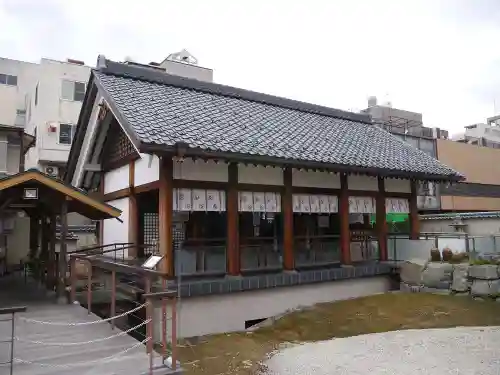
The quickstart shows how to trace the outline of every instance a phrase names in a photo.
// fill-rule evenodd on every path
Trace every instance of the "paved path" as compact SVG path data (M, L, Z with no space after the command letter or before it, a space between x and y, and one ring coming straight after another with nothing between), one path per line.
M398 331L378 334L372 334L300 345L282 350L266 362L269 375L329 375L333 374L366 375L469 375L473 374L490 375L500 375L500 327L459 328Z
M15 335L20 341L15 342L14 357L19 359L14 366L14 375L119 375L136 375L148 373L149 365L149 358L145 351L145 346L127 334L105 339L120 333L118 329L113 330L108 322L86 325L47 325L25 320L21 318L50 322L87 322L100 321L99 317L93 314L88 314L86 309L78 305L58 305L46 297L46 293L33 282L24 285L24 281L9 276L8 278L0 278L0 307L25 305L28 309L26 313L16 314ZM0 322L0 341L10 338L11 322ZM10 344L2 343L0 347L0 363L10 360ZM10 374L10 366L0 366L0 375ZM62 343L67 345L50 345L46 343ZM155 360L156 365L160 365L161 357ZM157 371L163 375L167 370ZM95 341L87 344L82 342ZM78 346L73 343L83 343Z

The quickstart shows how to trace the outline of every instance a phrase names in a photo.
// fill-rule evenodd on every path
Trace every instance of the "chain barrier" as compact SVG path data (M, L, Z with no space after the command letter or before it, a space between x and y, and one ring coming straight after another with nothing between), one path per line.
M128 334L137 329L147 324L153 320L149 319L125 331L120 332L114 335L89 341L81 342L73 342L59 343L53 342L33 341L17 337L13 338L17 341L25 343L41 345L52 346L74 346L90 344L105 341Z
M140 342L139 342L133 346L126 349L111 356L91 361L76 362L71 364L47 364L38 362L34 362L25 360L18 358L14 358L14 362L22 364L35 365L42 367L63 368L69 368L85 366L92 364L104 363L112 360L117 358L138 347L147 343L151 338L148 338Z
M119 318L124 317L145 307L148 303L144 303L133 309L119 315L112 317L104 319L87 322L76 322L78 323L63 322L43 321L32 319L26 318L20 316L16 318L26 322L46 325L59 326L83 326L102 323L111 321Z

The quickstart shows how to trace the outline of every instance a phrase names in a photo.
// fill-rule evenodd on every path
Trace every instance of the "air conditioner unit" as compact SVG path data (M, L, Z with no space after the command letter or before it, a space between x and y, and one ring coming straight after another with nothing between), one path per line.
M47 166L44 168L44 172L48 175L55 177L57 177L59 175L59 171L57 166Z

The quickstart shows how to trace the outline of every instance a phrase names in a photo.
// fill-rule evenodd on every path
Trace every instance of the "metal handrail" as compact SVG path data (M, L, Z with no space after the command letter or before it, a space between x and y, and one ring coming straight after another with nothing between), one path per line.
M11 315L10 318L5 319L1 319L0 322L4 322L11 321L11 335L10 340L0 341L0 343L10 343L11 350L10 351L10 360L5 362L0 363L0 366L10 365L10 375L14 374L13 373L14 357L14 352L15 330L15 314L18 313L26 312L27 308L24 306L20 306L16 307L0 308L0 315Z

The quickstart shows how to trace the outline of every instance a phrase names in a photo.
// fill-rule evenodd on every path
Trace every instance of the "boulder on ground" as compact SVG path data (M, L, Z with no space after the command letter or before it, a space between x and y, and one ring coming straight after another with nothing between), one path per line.
M499 279L498 267L497 265L489 264L484 264L482 265L471 265L469 268L469 276L474 279L490 280Z
M401 281L407 284L412 285L420 285L422 282L422 273L428 264L428 260L418 259L412 259L405 262L401 265L400 271L400 275Z
M500 292L500 280L489 280L473 279L471 287L471 295L481 297L494 296L498 296Z
M422 273L422 281L423 285L430 288L447 289L449 288L451 283L453 270L453 265L448 263L438 263L430 262L427 266Z
M468 277L469 265L465 263L466 264L457 264L453 266L453 273L452 280L451 289L456 292L464 292L468 291L470 287L470 283Z

